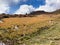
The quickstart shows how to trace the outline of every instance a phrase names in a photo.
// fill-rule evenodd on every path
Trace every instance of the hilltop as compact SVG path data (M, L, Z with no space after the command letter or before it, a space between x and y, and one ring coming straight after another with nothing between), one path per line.
M4 14L0 14L0 41L1 41L7 45L60 45L60 10L57 10L57 11L49 13L48 12L40 11L33 12L29 14L24 15L20 14L13 14L15 15L6 14L2 13Z
M24 14L26 15L20 14L6 14L4 13L0 14L0 20L1 18L5 18L16 17L33 17L37 15L45 14L48 15L52 14L57 15L55 14L60 14L60 10L57 10L53 12L50 12L38 11L31 12L30 14Z

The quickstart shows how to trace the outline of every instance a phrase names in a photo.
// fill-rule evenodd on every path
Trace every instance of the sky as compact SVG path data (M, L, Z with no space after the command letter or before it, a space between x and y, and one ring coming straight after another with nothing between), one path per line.
M0 15L1 13L12 14L26 14L27 13L28 14L34 11L39 11L52 12L60 9L60 0L0 0Z

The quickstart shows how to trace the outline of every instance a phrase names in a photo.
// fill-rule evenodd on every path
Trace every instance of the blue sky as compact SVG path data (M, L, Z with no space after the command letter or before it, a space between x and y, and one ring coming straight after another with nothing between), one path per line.
M19 8L20 8L21 5L31 5L36 8L37 8L41 5L45 5L45 0L28 0L25 2L22 1L17 4L15 4L11 5L10 12L8 13L13 13Z
M28 14L34 11L39 11L52 12L60 9L60 0L0 0L0 15L2 13L15 14L26 14L27 13Z

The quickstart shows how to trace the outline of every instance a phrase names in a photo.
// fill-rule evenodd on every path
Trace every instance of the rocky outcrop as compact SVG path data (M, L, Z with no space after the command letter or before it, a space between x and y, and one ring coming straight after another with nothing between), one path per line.
M1 21L0 19L0 23L3 23L2 19Z

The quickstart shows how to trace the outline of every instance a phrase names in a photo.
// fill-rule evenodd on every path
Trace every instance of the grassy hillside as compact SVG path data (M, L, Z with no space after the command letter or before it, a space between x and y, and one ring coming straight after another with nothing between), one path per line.
M60 43L60 14L55 15L49 14L50 15L46 14L48 15L42 14L40 15L38 15L34 17L24 17L20 18L16 17L12 18L6 18L2 19L2 21L3 23L0 22L0 40L6 44L6 45L10 44L8 45L59 45Z

